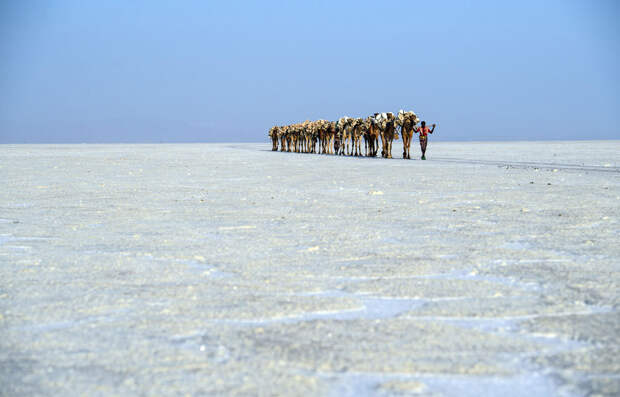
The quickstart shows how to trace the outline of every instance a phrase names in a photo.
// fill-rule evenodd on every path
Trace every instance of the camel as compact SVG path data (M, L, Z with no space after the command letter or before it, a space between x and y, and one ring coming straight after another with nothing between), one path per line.
M275 126L273 126L269 131L268 135L272 140L272 151L277 151L278 149L278 143L279 127Z
M400 127L403 140L403 159L410 159L410 146L415 126L419 121L419 120L415 113L411 111L407 111L399 110L396 120L396 124Z
M310 137L311 141L311 148L310 153L316 153L317 151L316 147L317 145L318 140L318 136L313 126L313 122L307 122L306 126L305 128Z
M337 127L336 128L336 132L334 138L334 154L338 155L340 150L341 142L341 136L339 131Z
M317 134L319 142L319 149L320 149L319 153L330 154L330 150L331 136L332 133L330 124L331 123L327 121L322 119L315 122Z
M301 147L301 152L304 153L308 153L309 151L309 137L303 123L300 123L298 128L300 137Z
M368 121L365 119L363 119L363 132L364 146L365 156L369 157L370 155L370 150L369 146L370 142L370 128Z
M364 121L361 117L354 120L352 127L352 132L354 152L353 156L362 156L361 145L361 140L364 134Z
M299 150L298 144L299 138L298 129L297 131L297 127L295 124L291 126L291 135L290 133L291 138L292 152L298 152Z
M296 124L295 131L297 138L297 152L301 153L302 152L304 151L304 139L300 124Z
M307 153L316 153L316 146L318 135L317 135L315 122L307 120L303 122L302 129L308 143Z
M327 153L329 154L333 154L335 153L334 149L334 145L337 131L335 122L329 121L330 122L326 122L326 129L327 149Z
M380 128L380 134L382 142L382 157L390 159L392 158L391 152L392 146L392 141L398 139L398 134L395 129L395 116L390 112L378 114L375 118L377 121Z
M287 152L292 152L293 150L294 137L292 136L294 135L293 130L293 126L288 126L287 130L286 137Z
M301 124L296 124L296 130L298 145L298 152L301 153L305 151L305 142L302 127L301 129Z
M368 156L369 152L368 148L369 138L369 126L366 120L362 118L360 118L361 121L359 126L360 138L359 137L360 144L362 139L364 139L364 149L365 151L364 156ZM361 146L360 149L360 155L362 155L361 150Z
M380 129L375 120L375 116L369 116L366 120L368 127L368 156L372 157L376 157L378 149L378 140L379 142Z
M325 129L323 125L324 120L318 120L313 122L314 131L317 136L318 142L318 154L325 153L325 137L326 139Z
M305 153L307 149L307 143L304 132L303 125L302 123L298 123L297 125L296 123L296 130L298 137L298 152L303 153Z
M347 116L344 116L338 120L337 125L340 138L340 151L337 153L341 155L346 155L348 150L349 156L352 152L352 145L351 124L353 119Z
M280 142L280 151L286 151L287 136L288 126L283 126L280 130L279 136Z
M299 124L299 129L303 145L303 152L306 153L311 153L313 149L312 142L312 135L310 129L308 128L309 122L307 119L305 122Z

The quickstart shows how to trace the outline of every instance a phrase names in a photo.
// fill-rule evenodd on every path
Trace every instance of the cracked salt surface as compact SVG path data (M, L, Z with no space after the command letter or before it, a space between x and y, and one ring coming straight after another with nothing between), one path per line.
M343 310L307 312L300 314L282 317L277 317L266 319L226 319L217 321L250 325L266 325L274 323L291 323L304 321L321 320L352 320L356 319L373 320L392 318L422 305L425 300L418 299L383 297L368 297L358 296L336 292L329 292L325 293L314 293L305 296L326 296L355 297L361 301L362 306Z
M568 396L620 394L619 278L617 233L619 226L620 173L617 168L620 142L592 143L431 143L428 161L376 160L271 152L268 145L119 145L1 146L4 188L0 198L0 394L17 395L417 395L495 395Z

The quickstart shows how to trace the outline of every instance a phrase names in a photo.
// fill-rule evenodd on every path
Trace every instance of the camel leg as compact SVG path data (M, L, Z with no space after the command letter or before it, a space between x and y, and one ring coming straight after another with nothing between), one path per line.
M407 154L407 159L410 159L410 148L412 140L412 137L411 132L408 137Z
M387 156L387 139L385 135L383 135L381 136L382 142L382 153L381 153L383 158L386 158Z
M410 159L410 148L412 140L412 133L410 133L408 139L409 140L407 150L407 158Z

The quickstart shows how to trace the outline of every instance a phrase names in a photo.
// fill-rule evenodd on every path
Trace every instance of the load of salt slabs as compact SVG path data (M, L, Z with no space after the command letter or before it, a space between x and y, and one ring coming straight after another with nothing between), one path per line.
M401 111L400 109L396 118L396 124L401 127L405 124L406 121L410 121L414 127L419 121L419 119L416 114L412 111L405 111L401 109Z

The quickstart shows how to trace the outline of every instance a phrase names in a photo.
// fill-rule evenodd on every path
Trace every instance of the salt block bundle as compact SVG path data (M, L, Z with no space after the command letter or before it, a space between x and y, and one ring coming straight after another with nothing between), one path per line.
M392 112L384 112L384 113L380 113L375 116L375 120L377 125L382 129L385 129L389 121L393 121L395 118Z
M408 121L412 123L413 127L414 126L419 122L419 119L416 114L412 111L405 111L401 109L401 111L400 109L396 118L396 124L401 127Z
M341 130L348 128L349 125L352 119L349 117L348 116L344 116L339 119L337 123L337 128Z

